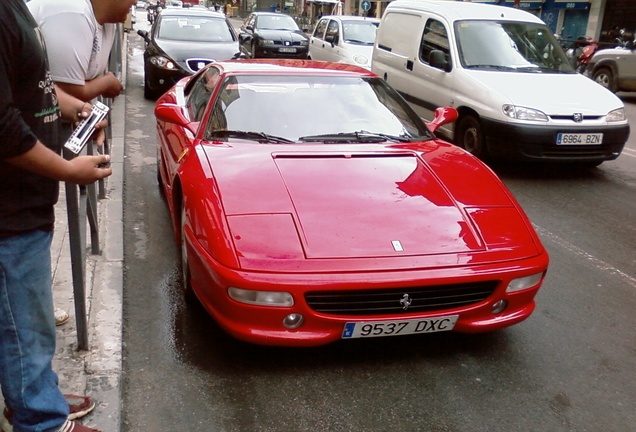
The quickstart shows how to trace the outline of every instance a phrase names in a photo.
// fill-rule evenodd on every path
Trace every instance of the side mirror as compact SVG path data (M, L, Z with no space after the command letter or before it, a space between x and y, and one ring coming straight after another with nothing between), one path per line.
M440 69L446 72L450 72L450 63L446 59L445 54L440 50L432 50L429 55L429 62L430 66Z
M174 124L186 128L194 135L196 132L190 120L185 117L180 106L173 103L163 102L158 102L155 107L154 113L156 118L161 121Z
M337 36L335 35L329 35L325 37L325 41L330 43L332 46L332 47L336 45L337 43Z
M430 131L433 133L442 126L456 121L458 117L458 113L456 109L448 106L443 107L438 107L435 111L434 115L434 119L430 122L426 123Z
M137 33L140 36L148 43L150 42L149 36L148 35L148 31L144 30L138 30Z

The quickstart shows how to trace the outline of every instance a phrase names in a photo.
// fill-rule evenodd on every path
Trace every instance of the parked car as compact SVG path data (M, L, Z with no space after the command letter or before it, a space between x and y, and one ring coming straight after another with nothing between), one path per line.
M146 2L142 0L138 0L136 4L136 8L139 9L145 9L146 5Z
M585 71L586 75L612 92L625 91L629 92L636 91L636 56L634 43L632 42L623 47L604 49L596 52L592 57Z
M371 68L371 58L377 29L380 23L380 19L355 16L324 16L318 21L310 39L309 48L309 59L354 64L369 69Z
M456 127L443 130L454 142L482 159L497 158L574 163L586 166L596 166L604 161L616 159L622 151L630 132L622 101L574 70L560 45L548 27L535 15L515 8L467 2L395 0L389 3L382 18L373 51L372 70L403 94L421 116L429 118L436 106L451 105L460 112Z
M210 62L230 59L239 55L238 37L231 23L223 14L206 10L187 8L168 8L161 11L149 31L140 30L136 32L146 40L144 55L144 96L149 99L155 99L182 78L192 74Z
M454 108L440 108L428 127L390 86L368 70L351 65L305 60L245 60L212 63L193 76L185 78L157 101L158 175L180 249L183 287L195 295L220 326L236 338L257 344L299 346L319 345L344 339L428 333L441 331L480 332L496 330L521 322L533 312L535 296L548 267L548 254L517 201L489 168L464 150L434 137L435 129L458 116Z
M295 20L290 16L285 14L272 12L253 12L244 20L239 33L239 40L241 51L246 56L252 58L307 58L309 38L299 27Z

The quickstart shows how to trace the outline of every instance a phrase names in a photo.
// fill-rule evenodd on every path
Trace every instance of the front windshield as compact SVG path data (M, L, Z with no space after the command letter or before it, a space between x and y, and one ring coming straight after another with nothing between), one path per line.
M236 131L262 133L297 142L300 138L331 134L348 134L362 131L375 134L382 134L406 140L422 140L431 137L421 120L395 91L378 78L307 76L246 76L238 75L227 78L219 93L206 129L206 137L220 137L223 131Z
M259 29L280 30L285 30L298 31L299 28L294 19L289 16L281 15L262 15L257 17L256 27Z
M556 39L545 25L533 23L498 21L461 21L455 24L461 62L464 68L473 69L485 69L514 70L528 72L558 72L575 73Z
M180 41L207 42L232 42L234 38L225 20L224 19L188 16L163 16L159 24L158 33L158 38L162 39Z
M343 38L345 42L368 45L373 45L376 37L376 34L379 23L372 21L343 21Z

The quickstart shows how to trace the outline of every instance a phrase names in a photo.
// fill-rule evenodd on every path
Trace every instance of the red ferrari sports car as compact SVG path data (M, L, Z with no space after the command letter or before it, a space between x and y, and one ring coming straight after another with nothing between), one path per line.
M371 72L351 65L299 60L238 60L211 64L190 77L184 78L157 101L158 175L182 253L183 283L225 331L241 340L265 345L312 346L344 339L417 334L446 331L479 332L496 330L524 321L535 309L534 299L548 268L548 255L519 203L491 170L469 153L434 136L435 129L458 116L453 108L439 108L434 121L425 125L395 90Z

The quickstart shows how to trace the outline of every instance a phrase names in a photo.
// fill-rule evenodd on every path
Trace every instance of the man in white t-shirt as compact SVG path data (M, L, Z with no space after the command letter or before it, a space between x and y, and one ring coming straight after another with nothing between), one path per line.
M113 72L107 72L108 63L115 36L116 23L124 22L130 9L136 2L135 0L30 0L27 5L39 25L47 47L52 78L59 87L81 100L90 101L99 96L111 98L118 96L124 88Z

